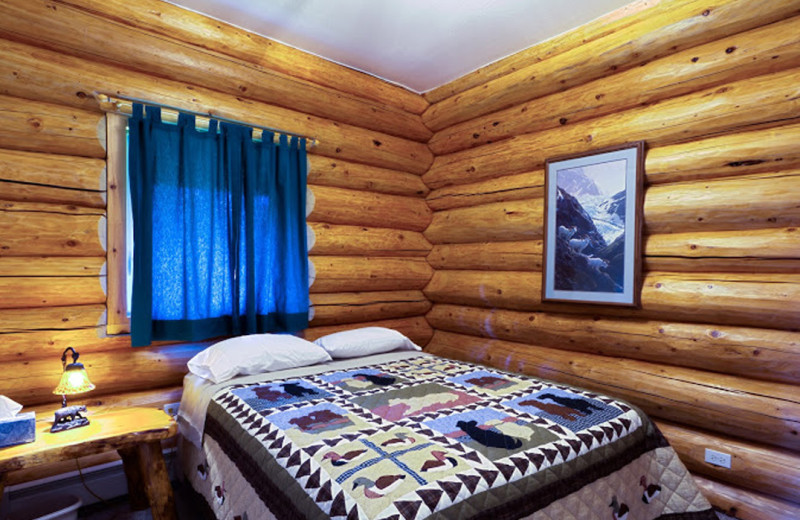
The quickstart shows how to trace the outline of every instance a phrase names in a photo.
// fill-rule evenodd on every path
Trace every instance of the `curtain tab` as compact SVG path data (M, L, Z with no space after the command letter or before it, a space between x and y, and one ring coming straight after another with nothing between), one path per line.
M131 116L133 120L139 120L143 119L143 105L139 103L133 103L132 106L132 112Z
M147 105L145 108L145 116L150 122L150 124L157 123L161 123L161 108L157 106L153 106Z
M178 126L183 129L195 129L195 125L196 123L194 115L183 112L178 112Z

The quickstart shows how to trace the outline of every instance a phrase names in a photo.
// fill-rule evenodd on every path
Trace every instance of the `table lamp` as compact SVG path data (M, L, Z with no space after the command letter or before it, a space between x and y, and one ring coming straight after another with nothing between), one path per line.
M55 412L55 420L50 432L56 432L75 428L89 424L88 418L82 416L81 412L86 412L85 406L67 406L66 396L87 392L94 389L95 385L91 383L86 372L83 364L77 362L79 353L71 347L67 347L64 351L61 358L63 372L59 384L52 393L62 396L62 408ZM72 363L67 364L67 355L68 351L72 351Z

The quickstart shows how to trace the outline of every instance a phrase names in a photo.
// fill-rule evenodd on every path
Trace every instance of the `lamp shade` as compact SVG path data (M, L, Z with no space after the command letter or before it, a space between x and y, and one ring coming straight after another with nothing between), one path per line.
M53 393L59 395L70 395L83 393L94 389L95 385L90 381L82 363L72 363L67 365L64 370L60 381Z

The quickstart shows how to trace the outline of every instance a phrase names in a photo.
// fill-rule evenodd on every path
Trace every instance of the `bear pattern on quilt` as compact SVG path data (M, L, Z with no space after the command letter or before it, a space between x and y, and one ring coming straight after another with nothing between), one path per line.
M283 479L273 487L291 497L298 517L315 517L319 512L331 517L412 520L444 512L446 517L480 516L481 509L508 500L508 508L521 506L529 513L554 504L529 500L532 491L552 488L554 475L565 481L559 491L564 497L590 483L580 479L607 477L646 452L664 446L663 438L646 440L642 415L625 403L587 391L463 363L425 356L355 369L229 388L213 398L205 433L215 439L226 455L249 480ZM646 487L635 492L647 498L648 519L671 511L669 492ZM237 458L260 458L268 455L284 472L263 475ZM604 498L607 515L623 512L623 490L611 490L612 495ZM265 503L279 505L274 496L256 491ZM255 444L261 453L254 455L243 448ZM232 416L242 431L226 425ZM612 496L619 496L615 513L610 505ZM640 446L635 454L624 452L630 446ZM649 474L648 487L657 476Z

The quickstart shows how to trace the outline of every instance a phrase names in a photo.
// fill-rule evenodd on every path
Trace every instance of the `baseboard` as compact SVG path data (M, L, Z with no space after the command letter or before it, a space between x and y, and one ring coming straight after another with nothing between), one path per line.
M121 459L107 463L86 468L80 472L74 471L12 486L6 487L2 502L0 506L0 519L5 519L13 512L17 510L14 506L30 500L35 500L41 503L53 500L56 496L65 495L72 495L81 499L83 505L89 505L102 501L98 497L104 500L112 500L128 493L127 484ZM163 452L171 480L175 479L176 469L176 450L172 448Z

